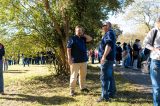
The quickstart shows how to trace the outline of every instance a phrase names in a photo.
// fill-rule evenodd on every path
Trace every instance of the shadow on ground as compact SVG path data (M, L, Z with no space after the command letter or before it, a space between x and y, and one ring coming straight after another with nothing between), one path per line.
M27 72L21 71L7 71L3 73L9 73L16 74L25 73Z
M129 80L131 82L129 83L142 85L149 87L151 87L151 82L149 74L142 73L140 70L135 70L129 69L125 68L127 69L123 68L115 68L115 70L120 71L121 71L121 73L124 77L124 78Z
M24 85L29 86L27 85L33 84L34 86L40 84L48 85L47 86L48 88L52 88L56 87L59 88L57 87L62 87L66 88L69 87L69 78L70 80L69 76L57 76L53 74L49 74L51 75L43 76L38 76L33 78L29 81L28 82L24 82ZM87 76L87 80L92 80L92 81L97 83L98 80L99 82L99 77L97 72L97 68L96 68L89 66L89 70L91 70Z
M18 73L16 74L21 73L25 73L30 70L6 70L8 71L4 71L4 73L14 73L12 74L16 73L14 74Z
M17 94L7 94L11 97L0 97L0 99L2 99L14 101L18 101L31 102L38 102L39 104L46 105L60 105L65 104L71 102L75 102L77 101L73 98L68 97L56 96L49 97L43 96L35 96L31 95Z
M130 90L129 88L125 89L121 89L126 87L127 86L123 86L127 83L130 83L130 85L134 87L131 83L124 78L123 77L119 71L117 71L115 72L115 76L117 87L117 95L115 99L112 100L116 102L120 102L133 103L131 104L137 103L141 104L142 103L152 103L152 97L151 93L147 93L141 92L137 90ZM24 101L39 102L40 104L47 105L59 105L70 102L76 102L74 98L58 96L48 97L40 96L36 96L19 94L15 94L12 96L16 95L20 97L16 98L11 97L13 96L7 97L0 97L0 99L14 100L19 101ZM69 84L69 76L62 77L58 77L54 75L50 74L52 75L34 77L31 81L25 82L25 87L29 87L33 85L34 86L41 84L43 86L37 86L40 87L45 86L48 88L46 89L51 89L61 87L63 87L65 91L65 89L68 88ZM91 90L91 91L88 95L98 96L99 95L100 97L100 77L99 73L100 71L99 67L95 67L89 66L88 67L87 84ZM38 89L40 88L35 88Z
M139 85L144 84L144 85L147 84L141 81L138 82L138 79L137 82L133 82L129 80L128 80L121 75L120 71L115 70L117 71L115 71L115 76L117 88L117 94L115 99L114 100L114 101L119 102L125 102L134 104L135 103L152 103L152 95L151 93L143 92L136 90L130 90L129 88L125 89L126 85L124 84L128 83L130 85L135 86L131 84L138 84L136 85L141 84ZM94 91L93 92L89 94L95 96L99 95L100 97L100 92L96 90L99 89L101 85L100 84L100 68L98 67L94 67L90 66L88 67L89 69L87 77L87 80L89 80L88 82L92 81L90 88L90 89ZM135 78L139 78L140 81L141 79L141 77L139 77L133 76ZM130 76L129 75L128 73L128 76L129 77L132 77ZM140 75L138 76L142 76L144 75Z
M152 103L152 94L150 93L146 93L135 91L118 91L115 99L114 100L114 101L119 102L124 102L133 104L136 103L142 104L143 103Z
M29 84L37 85L41 84L42 85L46 85L47 88L64 87L65 88L69 86L69 76L61 77L63 76L57 76L53 74L49 74L51 75L43 76L38 76L31 79L30 81L26 82L25 81L25 85L31 85Z

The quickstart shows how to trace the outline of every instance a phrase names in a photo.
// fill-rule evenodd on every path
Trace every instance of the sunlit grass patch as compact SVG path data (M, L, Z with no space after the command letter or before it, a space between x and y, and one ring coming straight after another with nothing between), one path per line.
M141 92L137 90L136 86L135 86L125 79L124 79L120 73L116 71L115 74L117 89L117 93L116 98L112 99L109 103L104 102L100 103L96 103L96 101L99 97L101 93L101 86L99 77L99 67L95 66L89 66L88 69L87 81L87 85L90 90L91 91L87 94L85 93L81 93L77 83L76 91L77 95L74 97L69 96L69 76L59 77L56 76L45 68L40 67L42 68L35 66L37 67L33 67L27 68L28 71L24 72L24 69L20 70L18 70L26 73L5 73L6 91L9 94L5 96L0 96L0 103L1 103L5 104L1 106L5 106L7 104L12 104L12 106L24 106L42 106L47 105L52 106L50 105L75 106L151 106L152 104L152 97L150 93ZM13 77L9 77L12 76L13 74Z

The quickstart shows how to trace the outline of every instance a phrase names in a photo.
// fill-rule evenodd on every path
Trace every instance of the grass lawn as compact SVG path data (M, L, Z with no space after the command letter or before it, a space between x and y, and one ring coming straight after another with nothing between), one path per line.
M93 66L89 66L89 68L87 78L87 85L90 90L91 91L87 94L81 94L78 85L76 91L78 96L74 97L70 97L69 94L69 77L63 78L59 78L55 77L52 73L48 71L47 66L38 66L34 65L36 66L25 67L19 66L11 66L8 71L4 73L5 85L5 93L7 93L7 95L2 96L1 94L0 97L0 106L42 106L47 105L49 106L54 105L59 106L57 105L68 106L152 106L152 95L148 93L142 92L138 90L137 90L136 86L130 83L125 79L121 76L120 72L115 72L115 75L117 87L117 95L115 99L112 99L112 101L108 103L103 102L101 103L96 103L96 99L98 99L101 93L100 83L99 76L99 68Z

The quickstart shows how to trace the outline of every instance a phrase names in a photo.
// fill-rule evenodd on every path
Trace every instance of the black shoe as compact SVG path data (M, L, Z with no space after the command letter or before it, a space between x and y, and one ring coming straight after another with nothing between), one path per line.
M3 92L0 92L1 95L7 95Z
M109 94L109 98L115 98L117 96L114 94Z
M109 98L115 98L115 95L109 95Z
M101 97L96 101L99 102L110 102L110 99L105 99Z
M75 94L74 90L71 90L70 92L70 96L75 96Z
M90 91L86 88L82 89L81 88L81 92L85 92L88 93Z

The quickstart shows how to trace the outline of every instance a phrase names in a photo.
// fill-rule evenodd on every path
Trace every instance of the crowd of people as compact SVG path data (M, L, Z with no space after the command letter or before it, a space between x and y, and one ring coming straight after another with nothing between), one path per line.
M102 38L98 47L98 50L94 49L90 50L87 54L87 50L86 43L92 41L92 37L91 37L84 32L83 27L79 26L75 26L75 35L71 36L68 41L67 44L67 56L68 62L70 66L70 95L75 97L76 93L75 89L78 76L79 76L79 84L81 92L89 92L89 90L86 85L87 65L88 57L90 57L93 65L95 59L98 59L101 66L100 67L100 71L101 91L101 95L97 102L101 102L103 101L108 102L111 98L115 97L116 91L117 91L114 76L113 65L116 59L116 64L121 64L121 60L122 61L122 65L124 68L128 68L133 67L133 69L136 69L141 67L141 61L144 59L141 57L147 57L143 55L143 50L139 39L135 40L134 44L128 44L124 42L121 46L121 43L119 42L116 43L116 35L113 29L112 28L112 24L109 22L105 22L102 26L102 30L104 34ZM160 17L159 17L156 22L156 27L151 30L146 37L144 41L144 47L151 51L150 56L151 60L150 69L150 75L152 83L153 93L153 100L154 106L160 106L160 38ZM5 50L3 45L0 42L0 93L4 95L3 73L3 63L2 58L5 54ZM22 53L21 57L23 65L28 64L32 62L32 59L26 58ZM37 60L35 59L33 63L38 64L40 59L42 64L45 64L45 60L42 55L41 57L37 58ZM52 55L54 54L49 54Z
M136 39L134 43L133 44L131 43L127 43L125 42L121 44L121 42L117 42L116 45L116 57L115 62L116 60L115 64L117 65L121 65L125 68L127 68L140 69L141 67L142 62L148 60L146 59L150 56L144 55L144 48L142 48L142 45L139 39ZM98 50L96 49L92 49L88 51L88 52L89 61L93 64L95 63L95 59L98 63L100 63L100 59L98 57Z
M45 52L40 52L42 53L38 52L36 56L26 56L23 54L22 53L19 57L18 64L20 64L24 66L24 68L27 64L29 67L30 64L34 65L38 65L51 64L54 62L55 62L56 58L55 59L55 55L52 51L49 51Z
M121 46L121 42L117 42L116 47L116 64L122 64L123 67L127 68L131 68L136 69L141 68L141 62L146 60L144 57L143 53L143 49L142 47L139 39L136 39L134 43L135 44L130 44L130 43L128 44L124 42Z
M116 88L114 76L113 65L116 59L116 64L121 64L121 60L122 61L122 65L124 68L128 68L133 67L133 69L136 69L141 67L141 62L149 56L150 56L150 62L151 60L150 69L150 75L152 83L153 93L153 102L154 106L160 106L160 53L160 38L159 40L160 34L160 17L159 17L156 22L155 27L149 32L144 41L144 49L143 50L139 39L135 40L134 44L128 44L124 42L122 46L120 44L122 43L118 42L116 46L116 38L115 33L112 29L112 24L109 22L104 23L102 27L102 31L104 32L104 36L102 38L98 48L98 58L101 65L100 68L100 74L101 86L102 90L101 95L97 102L101 102L103 101L107 102L110 101L110 98L114 97L116 93L117 89ZM70 66L71 75L70 78L70 94L72 96L76 96L75 89L78 73L79 75L79 85L82 92L89 92L86 85L85 85L87 70L87 53L86 42L88 42L92 40L92 38L84 33L82 27L78 26L75 29L75 35L71 36L72 37L68 40L67 47L68 62ZM90 55L93 65L95 56L95 51L91 49ZM151 51L148 56L143 53L146 48ZM156 34L154 33L157 32ZM157 37L154 36L156 35Z
M98 60L98 50L96 49L90 49L90 51L89 49L87 53L88 55L89 60L92 64L96 63L94 62Z
M8 66L13 65L18 65L16 64L23 65L25 68L26 64L28 67L30 64L33 65L38 65L51 64L56 61L55 57L55 53L54 55L51 51L46 51L48 52L38 52L37 55L33 56L29 55L31 56L27 56L23 54L19 55L18 55L16 59L13 57L6 58L5 56L3 59L3 71L7 71L8 70Z

